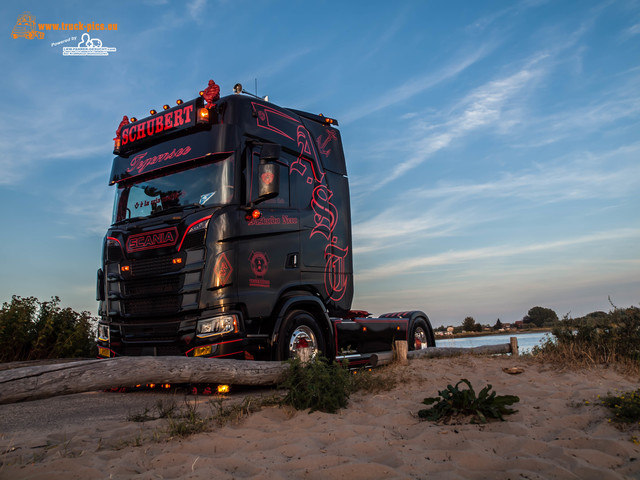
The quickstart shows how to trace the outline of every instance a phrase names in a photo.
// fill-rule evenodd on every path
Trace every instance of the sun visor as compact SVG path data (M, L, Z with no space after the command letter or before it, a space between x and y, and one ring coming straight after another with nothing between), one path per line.
M131 154L126 157L121 156L115 157L110 178L110 185L124 181L159 170L175 166L183 163L196 161L210 155L231 154L234 150L238 143L237 128L230 125L214 125L211 131L204 131L161 143Z

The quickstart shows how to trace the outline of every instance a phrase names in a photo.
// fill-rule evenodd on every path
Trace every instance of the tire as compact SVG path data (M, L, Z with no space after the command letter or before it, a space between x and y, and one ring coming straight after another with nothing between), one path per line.
M409 350L418 350L427 348L436 345L432 345L430 331L427 324L423 318L417 318L413 323L408 341Z
M294 310L287 314L284 320L278 336L277 355L278 360L283 361L294 358L298 358L303 361L307 361L321 356L325 356L325 347L324 338L322 332L313 316L306 312L301 310Z

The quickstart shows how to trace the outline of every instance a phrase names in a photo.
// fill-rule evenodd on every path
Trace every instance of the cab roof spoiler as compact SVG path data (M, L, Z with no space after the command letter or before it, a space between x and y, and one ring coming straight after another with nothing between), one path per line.
M325 125L331 125L338 126L339 124L337 120L329 117L325 117L323 114L318 115L303 111L299 110L293 109L288 108L288 110L300 116L305 118L319 123Z

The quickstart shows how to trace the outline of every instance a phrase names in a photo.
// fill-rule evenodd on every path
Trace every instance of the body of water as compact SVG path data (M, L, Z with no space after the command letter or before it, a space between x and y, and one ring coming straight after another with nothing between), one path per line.
M510 337L517 337L518 340L519 354L529 353L534 346L540 345L540 343L547 335L551 336L551 332L537 332L533 333L513 333L497 335L493 335L459 338L448 338L436 337L436 347L448 347L467 348L488 345L508 344L510 341Z

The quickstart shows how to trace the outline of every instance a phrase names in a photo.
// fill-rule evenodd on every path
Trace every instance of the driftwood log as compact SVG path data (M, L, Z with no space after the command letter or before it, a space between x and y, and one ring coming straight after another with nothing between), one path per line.
M517 344L517 339L513 337L515 341L509 344L489 345L468 348L446 347L434 347L418 350L406 351L406 349L397 349L395 355L401 356L403 351L406 352L406 358L409 360L420 358L436 358L457 356L466 354L479 355L511 354L517 356L518 349ZM381 352L374 355L371 363L375 366L379 366L389 364L394 361L394 352ZM398 358L399 363L403 363L402 359ZM405 342L395 342L398 343L407 343Z
M86 360L49 365L29 366L0 371L0 404L5 404L69 394L100 390L118 387L151 384L182 384L197 383L228 384L258 386L272 386L281 383L286 377L289 367L287 363L276 362L178 357L120 357L109 359ZM436 347L420 350L410 351L406 354L408 359L445 357L466 354L486 355L512 353L512 345L505 344L470 348L452 348ZM393 363L393 352L383 352L373 355L370 362L373 366Z
M19 368L0 372L0 404L11 403L68 394L141 384L215 383L245 385L276 385L284 380L289 367L286 363L179 357L120 357L111 359L89 360L62 364Z

